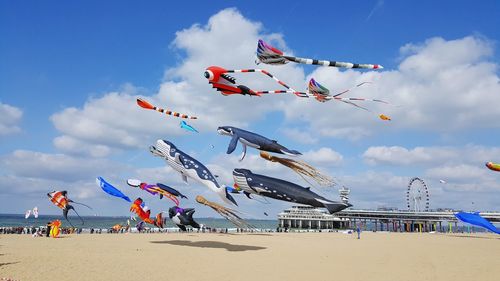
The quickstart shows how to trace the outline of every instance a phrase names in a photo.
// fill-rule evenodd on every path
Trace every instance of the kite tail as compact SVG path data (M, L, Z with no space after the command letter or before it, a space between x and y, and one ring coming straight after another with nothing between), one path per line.
M75 227L70 220L69 221L68 214L69 210L73 210L76 215L78 216L82 223L82 225L84 225L84 221L74 208L73 206L69 205L66 206L68 207L63 210L63 215L64 217L72 227Z
M94 209L89 206L85 204L77 202L72 201L73 204L76 204L84 206L90 209L91 210L92 210Z
M316 181L319 185L326 186L334 186L335 184L333 179L321 173L316 169L309 164L291 159L278 157L277 156L273 156L265 152L261 152L260 156L265 159L272 162L276 162L281 164L291 169L302 177L306 182L310 184L310 183L304 176L309 177Z

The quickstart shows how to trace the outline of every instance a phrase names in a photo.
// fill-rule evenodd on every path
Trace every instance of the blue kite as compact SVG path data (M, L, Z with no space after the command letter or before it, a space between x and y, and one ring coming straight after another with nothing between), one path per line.
M117 197L122 198L128 202L132 202L130 198L125 195L119 190L107 182L101 177L97 177L99 178L96 178L96 183L101 187L103 191L113 196Z
M479 212L471 213L463 212L459 212L455 214L456 218L463 222L485 228L488 230L497 234L500 234L500 230L496 227L490 222L486 219L479 215Z
M180 123L180 127L186 130L198 133L198 132L195 128L188 124L186 123L188 122L182 121Z

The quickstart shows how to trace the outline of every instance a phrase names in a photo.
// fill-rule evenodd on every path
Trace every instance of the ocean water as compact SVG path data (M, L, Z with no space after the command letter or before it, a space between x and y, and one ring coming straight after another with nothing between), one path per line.
M70 224L61 216L41 215L36 219L32 216L26 220L23 214L0 214L0 227L7 227L44 226L49 222L58 219L62 221L62 227L70 227ZM87 229L93 228L96 229L107 229L116 224L120 224L125 225L130 217L118 216L114 217L96 216L83 216L84 224L82 226L79 218L75 216L68 216L75 227ZM195 221L208 227L215 228L236 228L236 226L222 218L195 218ZM278 225L277 220L251 220L246 220L256 228L265 229L275 229ZM171 220L167 219L166 228L176 227ZM137 222L131 221L131 226L135 226Z

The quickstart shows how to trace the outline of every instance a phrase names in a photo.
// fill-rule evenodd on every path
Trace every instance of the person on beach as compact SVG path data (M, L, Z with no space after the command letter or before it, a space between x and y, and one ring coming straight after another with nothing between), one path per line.
M50 235L51 226L51 222L48 222L47 225L46 237L49 237Z
M360 233L361 231L359 225L356 230L357 234L357 239L360 239Z

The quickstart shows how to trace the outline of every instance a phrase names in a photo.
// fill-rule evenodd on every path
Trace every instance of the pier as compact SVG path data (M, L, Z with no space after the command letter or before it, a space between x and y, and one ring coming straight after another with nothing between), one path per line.
M433 231L442 232L456 232L459 228L459 222L454 215L454 211L450 210L444 211L426 211L421 212L394 210L361 210L349 209L333 214L329 214L324 210L308 206L292 206L292 208L286 209L278 215L278 226L283 229L287 228L292 229L314 229L318 230L339 229L352 229L359 228L365 230L404 232L429 232ZM500 212L482 212L480 215L493 223L500 223Z

